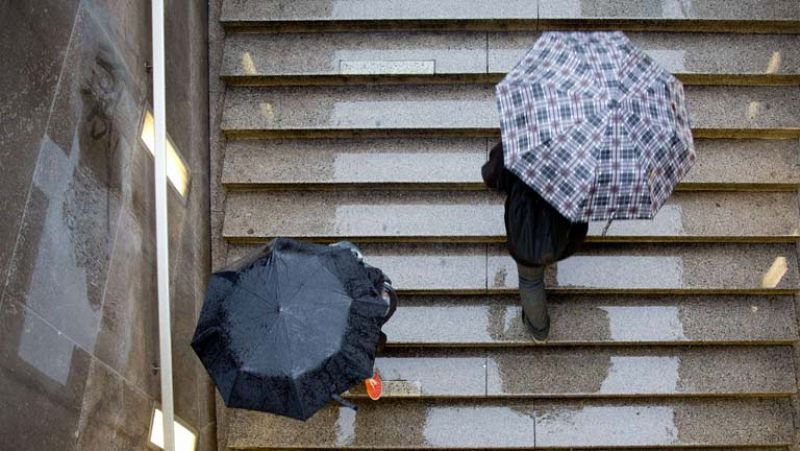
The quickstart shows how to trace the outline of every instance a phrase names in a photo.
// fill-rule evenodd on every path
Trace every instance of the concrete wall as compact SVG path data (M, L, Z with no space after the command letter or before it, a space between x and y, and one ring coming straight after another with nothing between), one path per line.
M149 0L0 0L0 52L4 59L0 75L0 341L0 448L20 450L90 450L145 449L151 410L159 399L153 175L153 158L139 138L140 120L151 104ZM202 449L216 449L213 392L205 373L188 346L210 269L208 147L207 3L200 1L168 1L167 18L168 131L192 173L187 198L170 189L170 223L176 404L177 414L199 432Z

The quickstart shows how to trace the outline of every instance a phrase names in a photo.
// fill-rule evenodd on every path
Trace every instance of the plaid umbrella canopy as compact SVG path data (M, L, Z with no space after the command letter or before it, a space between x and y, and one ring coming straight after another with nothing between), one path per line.
M574 222L619 219L648 219L653 217L694 162L695 153L682 84L635 45L621 32L544 32L533 47L496 87L498 111L500 116L505 166L537 192L567 218Z

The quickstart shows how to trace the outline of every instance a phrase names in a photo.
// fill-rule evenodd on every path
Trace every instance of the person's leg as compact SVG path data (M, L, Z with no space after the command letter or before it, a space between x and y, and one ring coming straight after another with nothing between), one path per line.
M518 264L519 284L520 293L523 311L527 320L534 329L545 331L549 325L549 320L547 311L545 290L544 277L545 266L526 266Z

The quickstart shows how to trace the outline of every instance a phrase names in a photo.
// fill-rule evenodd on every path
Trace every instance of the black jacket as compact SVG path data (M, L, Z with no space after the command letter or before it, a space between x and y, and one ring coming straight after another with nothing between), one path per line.
M536 266L549 264L568 257L574 253L585 240L588 228L587 223L573 223L563 216L524 182L504 167L502 143L498 143L491 151L489 161L482 166L482 177L487 187L507 194L505 205L505 222L507 237L507 245L510 253L517 263L527 266Z

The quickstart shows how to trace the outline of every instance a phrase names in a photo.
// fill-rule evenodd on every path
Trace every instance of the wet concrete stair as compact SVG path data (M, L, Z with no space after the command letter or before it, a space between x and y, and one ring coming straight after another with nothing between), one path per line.
M319 240L336 240L345 235L362 243L368 241L433 241L504 242L505 236L503 198L491 192L410 191L258 192L229 192L224 237L230 241L261 241L280 236ZM592 242L624 241L771 241L792 243L800 237L800 213L796 204L796 194L791 192L694 192L677 192L652 220L613 222L603 237L604 223L591 223L589 234ZM313 212L315 220L309 224L308 212Z
M336 84L355 81L389 84L418 80L427 83L457 82L461 83L496 82L517 63L541 33L537 31L497 32L390 32L373 31L356 33L234 33L226 41L221 76L231 85ZM800 37L794 34L688 33L658 33L628 32L628 37L657 61L687 83L700 84L721 82L737 84L796 84L799 78L797 65L800 52ZM380 61L386 73L379 75L366 73L365 69L371 60L376 67ZM426 70L435 74L433 78L426 74ZM312 52L315 58L306 58Z
M298 3L285 0L227 0L222 6L220 18L230 28L293 31L305 30L320 31L331 31L403 29L490 29L571 28L641 30L760 32L798 32L800 15L795 0L766 0L701 1L686 5L669 1L592 0L579 2L568 0L507 0L501 3L494 3L483 0L442 0L435 2L423 0L307 0Z
M272 87L268 89L249 87L230 87L227 92L222 128L228 138L321 137L344 137L359 136L382 137L411 136L500 136L493 85L463 84L445 85L433 84L425 86L415 85L381 86L368 85L338 86ZM699 138L800 138L800 113L796 107L800 100L800 90L795 86L687 86L686 91L695 135Z
M482 138L434 138L430 139L399 138L395 139L358 139L232 140L227 143L222 182L228 191L287 190L403 189L484 190L477 168L486 160L487 140ZM677 190L740 190L795 191L800 183L798 148L796 140L712 139L699 139L695 142L698 153L696 164L679 186Z
M797 369L800 208L800 3L794 0L667 1L455 0L306 0L223 0L215 18L226 31L213 69L224 84L215 109L220 139L216 147L214 258L219 267L279 235L326 243L344 238L358 242L370 262L386 270L401 293L401 305L386 329L390 342L377 363L385 381L385 398L373 403L358 387L346 395L361 407L357 412L331 405L305 424L264 414L219 408L219 439L223 449L441 449L616 448L792 449L797 440ZM588 242L577 255L550 268L547 274L553 329L548 343L536 344L522 326L516 292L516 267L504 248L503 199L482 187L479 168L499 133L492 88L543 30L562 29L620 29L685 82L697 140L698 164L653 221L615 222L604 237L593 223Z

